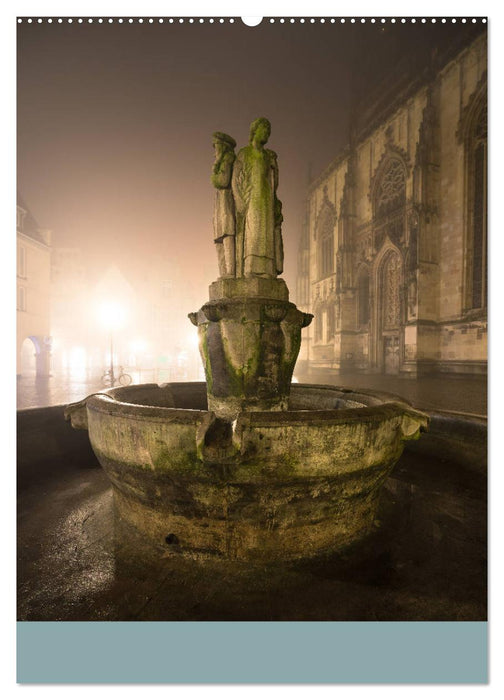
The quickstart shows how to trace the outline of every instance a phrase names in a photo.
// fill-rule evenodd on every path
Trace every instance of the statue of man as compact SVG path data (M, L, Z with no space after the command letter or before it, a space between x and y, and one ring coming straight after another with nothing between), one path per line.
M264 147L269 138L271 130L270 122L264 118L258 118L250 125L249 145L239 151L233 168L232 187L236 210L236 243L237 277L245 276L275 277L283 271L283 251L281 235L281 224L282 220L281 203L276 196L278 181L278 169L276 153Z
M213 144L215 152L215 159L212 172L211 181L216 189L213 220L214 238L217 250L219 270L220 277L235 277L236 273L235 240L236 229L235 224L235 208L231 185L232 173L235 156L234 149L237 142L230 136L221 132L214 132L213 137Z

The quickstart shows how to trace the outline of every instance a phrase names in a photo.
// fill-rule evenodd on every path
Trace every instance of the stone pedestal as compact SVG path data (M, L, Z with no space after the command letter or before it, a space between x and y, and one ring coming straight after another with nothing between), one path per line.
M311 323L312 315L301 312L288 299L288 289L283 279L253 278L219 279L210 286L210 300L197 312L189 315L192 322L198 327L200 351L205 371L207 385L208 409L224 420L233 421L243 411L281 411L287 409L291 381L301 342L301 328Z

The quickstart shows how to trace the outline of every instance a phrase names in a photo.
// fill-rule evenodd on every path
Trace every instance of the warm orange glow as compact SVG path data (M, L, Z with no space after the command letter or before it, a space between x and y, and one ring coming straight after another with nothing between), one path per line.
M63 363L73 379L82 380L86 377L88 359L85 348L78 346L74 346L67 352L63 352Z
M147 350L148 344L144 339L137 339L130 341L129 346L131 353L138 354L143 353Z
M109 330L118 330L124 325L126 318L126 312L124 307L118 302L111 300L102 303L99 308L98 314L100 321L105 328Z
M187 345L193 349L198 349L199 345L199 341L198 336L196 331L188 336Z

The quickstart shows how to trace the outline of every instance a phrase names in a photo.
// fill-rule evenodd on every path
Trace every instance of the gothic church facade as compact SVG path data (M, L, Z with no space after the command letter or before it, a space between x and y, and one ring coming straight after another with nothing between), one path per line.
M441 65L431 66L416 81L363 114L351 134L349 145L310 186L298 258L297 303L315 314L313 325L305 330L302 358L311 371L370 372L416 376L440 372L479 374L487 372L487 247L486 222L487 176L487 56L486 35L481 35Z

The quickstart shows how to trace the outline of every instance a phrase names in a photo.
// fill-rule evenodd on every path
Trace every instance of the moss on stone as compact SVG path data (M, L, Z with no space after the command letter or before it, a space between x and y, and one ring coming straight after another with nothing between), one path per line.
M210 358L209 354L207 336L206 329L199 329L200 335L200 343L201 351L205 374L207 386L207 392L212 393L213 381Z
M183 474L195 473L200 472L202 468L201 461L197 459L196 453L192 454L184 451L179 451L175 452L169 449L161 449L158 453L153 461L154 469L161 472L177 472Z

